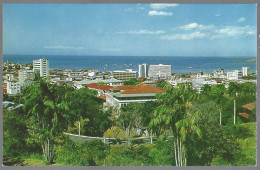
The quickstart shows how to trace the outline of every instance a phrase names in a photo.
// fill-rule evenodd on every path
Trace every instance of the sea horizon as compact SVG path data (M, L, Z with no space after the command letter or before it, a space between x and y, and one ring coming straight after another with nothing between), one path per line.
M71 69L75 70L86 69L97 69L100 71L112 71L129 69L133 69L134 71L138 71L138 65L145 63L149 65L154 64L159 64L172 65L172 73L195 73L199 71L203 71L205 73L212 73L216 69L224 69L224 72L234 70L240 70L244 67L250 67L251 72L256 72L256 63L242 63L237 61L253 59L255 58L251 56L231 56L227 57L219 56L162 56L121 56L83 55L16 55L4 54L3 57L3 62L7 62L7 58L11 62L22 64L28 64L32 63L35 59L45 58L49 60L49 65L50 69Z

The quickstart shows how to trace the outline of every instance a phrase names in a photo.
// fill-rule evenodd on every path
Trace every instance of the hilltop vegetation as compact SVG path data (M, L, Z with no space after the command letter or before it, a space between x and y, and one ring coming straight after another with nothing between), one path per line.
M254 58L252 59L244 60L234 61L237 63L255 63L256 61L256 59Z
M4 109L3 127L4 127L3 143L4 165L26 166L45 165L102 166L211 166L256 165L256 110L245 110L242 105L256 102L256 84L249 82L241 84L230 82L228 89L222 84L211 86L207 85L203 86L201 94L196 92L189 83L179 84L177 88L173 88L170 84L163 80L157 84L166 91L157 95L157 101L144 103L131 103L121 109L119 114L112 108L103 111L103 104L104 100L96 97L97 92L87 88L75 89L71 87L48 83L48 79L39 79L36 83L28 85L22 92L20 96L16 96L14 100L17 103L23 103L25 107L12 110ZM96 140L76 142L64 134L64 132L89 136L101 137L105 136L117 138L114 143L106 144L100 140ZM140 137L146 129L149 135L156 135L153 145L142 140L132 140L136 137ZM239 116L240 111L249 113L248 119ZM234 126L234 100L236 100L236 122ZM137 129L142 132L137 134Z

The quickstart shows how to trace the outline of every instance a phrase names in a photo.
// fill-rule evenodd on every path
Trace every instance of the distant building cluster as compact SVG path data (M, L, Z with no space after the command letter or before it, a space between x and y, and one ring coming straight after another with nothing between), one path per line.
M49 63L48 59L40 59L34 60L32 64L17 64L8 62L4 63L4 69L5 71L3 75L4 80L3 85L3 93L6 93L10 95L15 95L18 93L29 84L34 83L36 76L45 77L49 77L51 83L66 86L68 85L78 89L86 87L90 89L94 89L98 92L97 96L106 100L106 106L111 106L119 108L133 102L144 102L156 100L155 95L158 93L163 92L163 89L155 87L158 80L163 80L168 81L174 88L180 83L192 83L194 89L200 92L202 86L206 84L211 85L215 85L221 83L227 87L230 81L244 82L245 81L253 81L251 80L244 80L243 77L250 75L250 67L242 67L242 70L236 70L224 72L224 69L215 70L211 73L204 74L202 71L196 73L182 74L178 75L176 74L172 74L172 66L163 64L153 65L149 65L145 63L138 65L138 71L130 69L113 71L104 71L102 72L97 69L74 70L70 69L49 69ZM136 78L143 83L136 86L122 86L124 82L133 79L131 78Z
M49 63L47 59L41 59L37 60L33 60L33 62L32 67L31 67L24 64L17 65L19 64L10 63L8 60L5 64L9 73L3 76L4 80L3 85L3 93L6 93L10 95L15 95L21 91L21 88L25 87L28 84L33 83L36 75L38 73L40 77L48 77L49 75Z

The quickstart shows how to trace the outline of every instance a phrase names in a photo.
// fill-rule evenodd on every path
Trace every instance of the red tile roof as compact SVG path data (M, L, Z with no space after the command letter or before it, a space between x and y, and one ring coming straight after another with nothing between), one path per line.
M156 93L165 92L165 90L161 88L152 86L150 85L141 83L141 84L136 85L135 87L131 89L127 89L123 91L119 92L122 94L136 94L151 93Z
M92 84L88 84L84 86L86 87L94 89L97 89L107 91L111 90L113 87L108 85L99 86L98 83L90 83Z
M255 103L251 103L247 104L242 106L242 107L252 111L255 107Z
M134 89L135 87L135 85L127 85L123 86L117 86L111 89L114 90L123 90Z
M33 79L26 79L23 81L33 81Z
M67 84L63 81L57 81L58 84L66 85Z
M239 113L239 115L247 119L249 118L249 114L247 113Z
M106 100L106 96L98 96L98 98L102 98L102 99Z
M3 93L7 93L7 89L3 89Z

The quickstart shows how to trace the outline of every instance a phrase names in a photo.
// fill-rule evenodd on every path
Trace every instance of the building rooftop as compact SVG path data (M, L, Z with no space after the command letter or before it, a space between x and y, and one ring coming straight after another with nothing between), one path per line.
M112 90L120 90L120 94L137 94L152 93L156 93L165 92L165 90L161 88L152 86L151 85L140 83L142 84L139 84L135 86L135 85L119 86L113 88Z
M242 105L242 107L247 109L251 111L255 108L255 103L250 103L248 104Z
M117 98L133 97L152 97L156 96L157 93L146 93L132 94L122 94L118 92L119 93L112 93L113 96Z
M239 113L239 115L247 119L249 118L249 114L247 113Z
M101 79L89 80L76 81L73 83L80 85L90 84L94 83L103 82L106 84L111 83L119 83L123 81L119 80L118 80L114 78L110 78L112 79L104 79L106 80Z
M99 86L98 83L93 83L85 85L85 87L96 89L105 90L105 91L109 91L114 87L107 85Z
M127 85L123 86L117 86L112 89L113 91L122 90L132 89L135 88L135 85Z
M141 84L136 85L135 88L131 89L129 89L119 92L122 94L135 94L150 93L156 93L165 92L165 90L161 88L152 86L150 85L141 83Z

